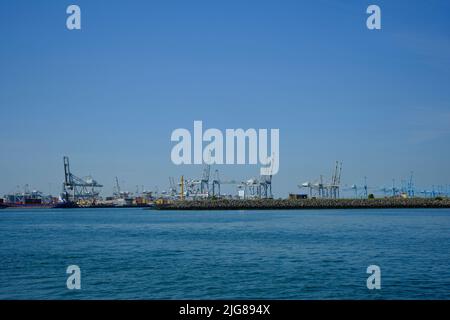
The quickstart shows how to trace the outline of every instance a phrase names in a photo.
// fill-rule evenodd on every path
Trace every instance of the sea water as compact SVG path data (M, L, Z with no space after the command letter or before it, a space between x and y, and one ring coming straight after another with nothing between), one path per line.
M0 299L450 299L450 209L333 210L247 211L165 211L134 209L24 209L0 209ZM378 265L381 271L381 290L368 290L366 269L370 265ZM70 264L80 267L80 290L69 290L65 283L69 275L65 272Z

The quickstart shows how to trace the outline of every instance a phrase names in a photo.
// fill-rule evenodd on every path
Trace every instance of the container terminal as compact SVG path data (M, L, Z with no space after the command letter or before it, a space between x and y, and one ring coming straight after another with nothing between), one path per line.
M204 165L201 177L192 179L181 176L177 184L173 177L169 177L169 187L167 191L147 191L143 189L134 193L122 190L117 176L114 180L114 190L112 196L102 197L99 193L104 186L91 176L82 178L72 173L69 158L65 155L63 159L64 177L60 197L55 197L36 190L30 190L28 184L20 191L5 195L0 201L0 209L13 208L152 208L163 210L232 210L255 209L332 209L343 208L347 209L356 208L450 208L449 187L437 186L427 190L417 190L414 183L413 172L397 186L394 178L390 187L369 187L365 176L363 184L341 185L342 162L336 161L328 181L321 175L315 180L303 182L297 185L299 193L290 193L286 199L274 199L272 191L272 176L269 169L269 174L242 180L233 180L221 179L217 168L211 175L212 165L208 164ZM236 189L235 194L225 194L222 189L227 186ZM352 195L343 197L342 192Z
M64 171L64 181L62 187L62 191L59 197L54 197L50 195L44 195L43 192L37 190L29 191L28 185L25 186L23 191L18 191L7 195L3 198L0 198L0 209L9 208L33 209L40 208L137 208L153 207L154 196L153 198L153 192L143 190L135 195L130 192L121 190L118 178L115 178L115 190L112 196L104 198L100 197L100 189L104 186L90 176L80 178L71 172L69 157L63 157Z

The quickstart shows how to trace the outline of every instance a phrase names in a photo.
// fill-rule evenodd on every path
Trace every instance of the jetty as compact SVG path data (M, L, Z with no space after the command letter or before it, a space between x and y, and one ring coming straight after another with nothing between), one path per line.
M225 199L177 200L155 204L155 209L160 210L277 210L300 209L378 209L401 208L450 208L450 198L378 198L376 199Z

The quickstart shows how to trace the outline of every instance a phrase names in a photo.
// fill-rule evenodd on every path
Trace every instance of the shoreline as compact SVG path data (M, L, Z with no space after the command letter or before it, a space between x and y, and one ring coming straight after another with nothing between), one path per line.
M299 200L281 199L259 199L237 200L228 199L212 200L178 200L170 203L156 204L154 208L158 210L181 210L185 211L190 210L277 210L310 209L386 209L417 208L450 208L450 199L446 198L440 199L416 198L405 199L395 198L381 198L379 199L303 199Z

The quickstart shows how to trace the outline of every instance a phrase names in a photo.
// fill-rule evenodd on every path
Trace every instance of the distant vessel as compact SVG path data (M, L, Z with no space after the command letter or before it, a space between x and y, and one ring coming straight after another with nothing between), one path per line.
M46 196L41 192L37 190L28 191L27 185L22 193L19 192L11 194L5 196L5 201L0 204L4 209L5 207L12 208L49 208L53 207L54 203L54 199L50 196Z

